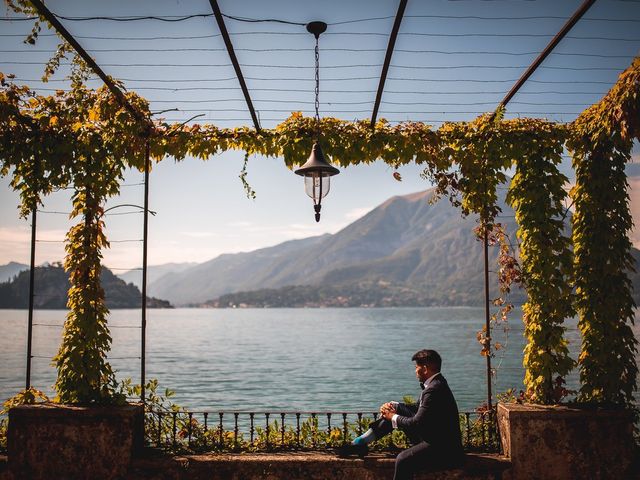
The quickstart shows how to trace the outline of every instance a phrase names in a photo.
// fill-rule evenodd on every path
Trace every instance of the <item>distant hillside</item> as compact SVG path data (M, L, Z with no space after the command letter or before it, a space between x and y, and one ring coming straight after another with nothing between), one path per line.
M6 282L10 280L22 271L29 269L29 266L24 264L14 262L10 262L5 265L0 265L0 282Z
M475 217L462 218L459 209L454 208L445 200L432 204L428 203L433 191L429 190L415 194L393 197L336 234L291 241L274 246L246 253L224 255L174 275L167 275L149 286L149 292L179 305L198 304L232 293L280 288L292 285L339 286L362 290L386 283L400 288L428 292L428 297L436 303L468 305L480 303L483 297L482 245L474 237ZM503 204L503 215L500 219L512 235L515 229L512 209ZM497 252L491 249L492 263Z
M279 264L287 264L297 253L307 251L331 235L322 236L284 242L273 247L265 248L246 253L225 254L176 274L167 274L148 286L148 292L152 295L169 299L174 305L185 305L202 303L221 294L257 288L274 286L265 279L277 272Z
M463 292L454 290L442 291L418 284L395 284L380 280L376 282L366 282L347 284L310 286L306 285L288 286L277 289L265 289L227 294L206 302L201 306L213 308L284 308L315 307L384 307L405 306L409 307L428 306L444 306L477 305L481 304L476 288ZM640 250L633 248L631 252L635 263L635 271L629 274L633 287L633 297L636 305L640 307ZM525 294L519 290L509 295L509 301L517 304L526 301Z
M422 285L395 284L380 280L376 282L365 282L354 284L332 285L328 284L315 286L304 285L283 287L278 289L265 289L224 295L217 299L207 302L201 306L213 308L288 308L339 307L405 307L478 305L482 300L472 296L475 292L440 292ZM516 298L522 301L522 294L510 297L512 301Z
M70 286L67 274L60 264L36 267L34 283L34 303L36 309L65 309L67 301L67 292ZM141 293L135 285L126 283L117 277L107 268L103 268L101 275L102 285L104 289L107 307L111 309L126 308L140 308ZM24 271L11 281L0 283L0 308L13 308L17 309L28 308L29 294L29 271ZM151 298L147 298L147 306L151 308L173 308L168 301Z
M223 255L201 264L169 264L151 267L149 294L179 305L212 306L273 306L294 307L317 306L408 306L431 305L482 305L484 295L482 244L474 237L473 230L477 223L474 217L462 218L459 211L444 200L434 204L429 203L432 189L414 194L393 197L335 234L290 241L250 252ZM499 219L513 239L516 227L513 210L502 201ZM636 302L640 305L640 271L632 275ZM519 303L525 300L524 292L514 291L509 298L510 302ZM490 281L492 298L497 296L497 282L492 272ZM491 248L490 268L494 270L497 248ZM136 300L126 305L137 306L140 293L135 289ZM640 252L634 249L633 254L640 266ZM114 301L117 295L107 291L107 297ZM632 211L639 206L632 195ZM46 293L40 301L46 307ZM57 296L67 292L66 285Z
M640 177L640 154L638 154L637 157L634 162L628 163L625 166L625 174L629 177Z
M148 286L165 275L172 275L183 271L198 265L196 262L188 262L186 263L171 263L149 266L147 268L147 284ZM127 283L132 283L141 289L142 285L142 270L131 270L126 272L116 275Z
M318 238L316 243L287 253L285 244L274 247L280 253L269 262L263 262L250 269L252 255L259 254L264 257L269 248L241 255L248 269L219 269L219 258L201 266L200 275L228 287L227 291L203 303L206 307L248 307L387 306L482 305L484 296L482 244L475 239L472 229L477 225L474 218L462 218L459 211L444 201L434 204L428 202L432 191L392 198L338 233ZM500 219L513 239L516 227L513 210L502 202ZM636 302L640 304L640 274L632 275ZM508 300L519 304L527 299L523 291L513 291ZM186 289L193 283L187 270L179 280ZM490 298L496 297L497 281L492 273ZM494 269L496 251L491 249L490 269ZM224 283L232 275L237 279L235 283ZM633 254L640 261L640 252L634 249ZM247 288L240 289L239 277ZM236 257L226 256L229 263Z
M266 289L228 294L204 303L203 306L213 308L271 308L356 307L398 307L480 305L482 300L476 287L465 292L436 290L423 285L392 284L381 280L377 282L338 285L300 286L289 286L276 289ZM632 253L638 270L630 275L634 288L634 298L636 305L640 305L640 251L633 248ZM518 304L527 300L522 292L514 292L509 297L509 301Z

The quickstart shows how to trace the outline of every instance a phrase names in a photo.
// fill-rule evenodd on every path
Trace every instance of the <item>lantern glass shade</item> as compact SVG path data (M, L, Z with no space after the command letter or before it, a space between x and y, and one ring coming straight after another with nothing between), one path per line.
M330 189L330 174L326 172L310 172L304 176L305 188L306 194L317 203L329 193Z

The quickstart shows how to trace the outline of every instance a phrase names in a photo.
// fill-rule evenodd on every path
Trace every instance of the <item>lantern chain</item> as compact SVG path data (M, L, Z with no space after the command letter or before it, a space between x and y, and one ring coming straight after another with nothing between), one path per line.
M320 132L320 128L319 105L320 107L319 98L319 36L316 36L315 55L315 113L316 141L319 140Z

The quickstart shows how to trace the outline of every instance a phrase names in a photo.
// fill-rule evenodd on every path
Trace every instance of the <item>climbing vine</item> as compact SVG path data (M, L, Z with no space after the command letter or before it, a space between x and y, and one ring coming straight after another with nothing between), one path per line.
M90 91L74 78L70 92L57 92L55 96L41 97L22 87L16 87L0 75L2 87L0 97L2 173L7 174L13 169L13 187L20 191L22 202L21 214L26 215L39 201L40 196L56 188L69 187L73 189L71 217L81 219L67 234L65 268L69 273L71 285L68 297L68 312L60 348L54 359L58 372L55 388L58 400L65 403L113 402L122 400L115 392L115 376L105 357L110 349L111 339L107 326L108 311L104 302L104 293L100 284L102 249L109 246L103 231L103 205L107 198L118 194L123 170L127 165L141 165L142 130L129 114L121 109L106 90ZM131 95L130 99L142 110L147 107L145 102Z
M573 218L573 232L576 303L582 340L581 352L578 360L581 380L580 398L584 401L632 406L638 370L635 359L638 345L632 330L635 304L632 298L632 285L627 273L634 268L628 234L632 225L624 166L629 161L634 138L640 140L640 59L636 59L602 101L583 112L573 124L568 145L573 157L573 165L576 172L576 183L571 193L575 207Z
M484 229L491 230L496 216L501 210L497 201L497 186L506 181L505 170L511 166L512 159L503 139L505 131L504 127L510 124L502 121L502 111L496 115L490 114L482 115L472 122L444 124L440 131L444 141L443 153L457 168L457 177L454 186L461 194L460 206L464 216L473 213L478 215L480 228L479 235L484 236Z
M501 253L507 252L506 236L501 224L495 224L495 219L501 210L498 204L497 186L506 180L504 170L510 166L511 160L500 147L499 140L501 136L499 132L502 126L502 110L496 114L486 114L469 123L445 123L440 132L446 140L444 150L445 155L450 159L454 169L453 173L441 170L432 174L436 182L438 194L448 193L454 204L461 207L462 215L476 214L478 218L478 225L474 231L477 239L482 242L487 242L488 247L499 245ZM484 324L482 329L477 332L477 339L481 346L481 356L492 356L497 344L492 345L491 333ZM503 307L502 312L507 312L510 307L503 296L494 300L493 304ZM501 294L509 289L509 286L501 285ZM498 317L494 314L491 319L492 323L497 323ZM429 176L426 171L422 176Z
M524 279L531 279L531 259L526 258L525 272L521 271L516 251L503 224L495 221L501 210L497 187L507 181L506 170L517 164L516 183L524 188L511 188L510 199L513 206L526 205L534 195L542 205L557 193L557 187L561 190L566 178L555 169L543 167L547 165L546 156L553 154L553 161L559 162L566 131L565 127L542 120L528 119L502 120L503 112L499 110L493 114L486 114L469 123L445 124L439 133L443 136L443 151L450 159L454 168L424 176L433 180L439 195L448 197L454 205L460 206L464 215L472 213L478 215L477 239L486 240L488 245L500 249L497 256L499 296L493 299L493 305L499 307L499 311L491 315L491 321L496 325L506 322L508 313L514 308L507 297L514 285L521 285ZM543 173L551 175L552 179L542 179L538 184L526 186L520 182L523 177L521 172L532 158L538 159ZM548 334L545 324L546 320L529 314L525 305L525 324L530 332L537 331L541 342ZM482 347L482 355L493 355L491 338L484 327L476 336ZM537 253L538 260L551 264L557 260L555 249L546 249ZM529 229L539 227L530 221L525 228L520 220L526 223L529 217L524 213L516 218L521 226L520 233L521 239ZM565 366L558 363L546 365L552 373L566 374ZM556 280L556 286L561 285L564 291L569 290L568 277L561 274ZM570 315L570 310L559 308L556 321L562 323L563 319ZM532 396L532 401L551 402L551 397ZM533 289L539 283L545 283L546 277L530 281ZM555 214L557 211L544 207L538 214ZM555 296L546 301L554 305ZM532 382L527 378L524 383L529 387ZM552 225L562 224L562 220L556 220ZM493 343L494 350L502 347L498 344ZM527 243L527 252L531 252L531 245ZM530 186L537 188L530 191L526 189ZM564 341L560 330L560 342ZM540 347L536 343L534 351ZM540 218L540 224L545 220Z
M574 364L569 355L563 321L573 315L573 310L570 279L572 275L572 258L570 240L565 234L564 216L567 178L559 172L557 166L561 161L564 139L560 132L539 129L530 133L537 141L538 148L519 158L507 197L514 210L519 228L517 234L520 241L520 256L522 280L528 294L528 300L523 306L523 319L527 341L524 351L525 380L526 398L535 403L549 404L558 402L556 385L570 372Z
M11 188L19 192L21 201L20 208L20 216L25 217L41 203L41 197L49 193L59 186L69 181L68 169L65 162L56 161L55 157L60 145L66 143L63 139L64 134L49 127L48 113L46 108L27 86L18 86L12 83L12 77L8 77L0 72L0 116L2 120L0 131L0 150L3 160L0 166L0 175L5 176L12 172Z
M75 83L66 100L73 105L72 111L59 112L56 122L73 131L74 148L71 163L73 192L71 217L80 217L80 221L67 233L65 267L69 275L71 285L68 295L68 313L63 332L62 344L54 360L59 374L54 387L61 402L66 403L116 402L125 400L116 391L115 375L105 357L110 349L111 338L107 325L108 311L100 281L102 250L109 246L104 231L103 212L106 199L119 193L119 186L125 166L124 158L130 158L129 165L141 165L143 160L144 133L128 113L121 110L106 91L92 92ZM139 108L145 108L144 104L138 103Z
M269 157L282 157L288 167L303 163L308 156L312 146L315 129L315 120L295 111L289 118L272 130L256 130L246 127L231 129L219 128L214 125L192 125L157 123L155 131L151 138L151 154L157 161L167 155L180 161L189 155L198 158L205 159L228 150L239 150L251 155L257 154ZM447 163L440 155L438 134L427 125L417 122L408 122L393 126L384 120L378 121L374 130L366 121L350 122L328 117L321 119L321 140L323 151L336 163L344 167L363 163L368 164L380 159L394 167L413 162L446 169Z

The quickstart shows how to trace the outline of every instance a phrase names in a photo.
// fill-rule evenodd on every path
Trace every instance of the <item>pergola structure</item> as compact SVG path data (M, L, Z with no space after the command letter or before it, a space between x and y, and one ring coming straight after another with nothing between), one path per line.
M106 73L81 44L65 27L57 16L50 11L44 3L39 0L29 0L41 18L45 19L105 84L121 106L142 126L141 131L151 131L154 127L148 116L134 105L116 82ZM595 2L595 0L585 0L546 46L513 84L496 107L494 112L502 112L519 90ZM144 400L145 370L145 340L146 314L148 215L150 211L148 202L150 159L150 146L147 138L144 165L144 183L145 187L143 213L144 211L142 282L142 316L141 373L142 397ZM212 12L222 37L256 132L259 134L263 131L242 71L242 67L235 53L232 41L225 24L225 17L216 0L210 0ZM388 73L393 56L394 50L407 5L407 0L400 0L392 29L388 36L388 44L378 83L376 95L369 121L369 129L375 131ZM26 389L31 386L30 379L31 345L33 309L33 287L35 264L36 207L31 212L32 220L31 275L30 281L31 297L29 309L29 320ZM484 347L491 351L488 249L490 229L485 227L481 232L484 237L484 262L486 331ZM490 409L492 404L491 379L491 355L487 353L487 402ZM489 116L489 123L495 119L496 113ZM491 171L482 170L482 175L490 175ZM445 185L445 193L449 186Z

